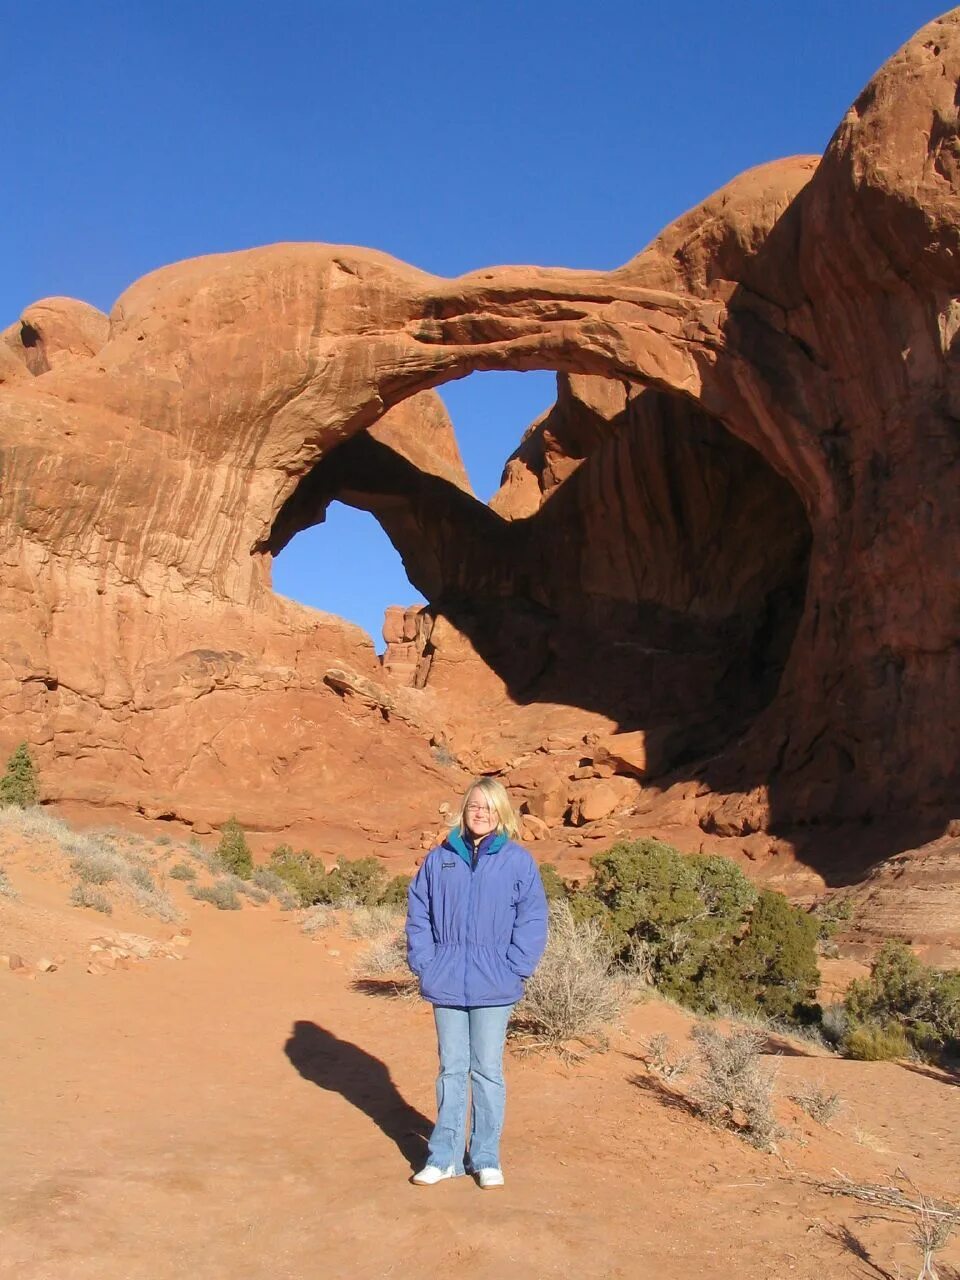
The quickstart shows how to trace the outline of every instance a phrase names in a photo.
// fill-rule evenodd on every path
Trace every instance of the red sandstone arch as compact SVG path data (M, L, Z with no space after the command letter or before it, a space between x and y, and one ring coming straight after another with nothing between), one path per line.
M7 550L2 587L12 635L0 674L0 719L6 735L68 746L63 698L75 694L81 723L95 705L124 721L124 795L153 786L137 736L161 699L238 680L247 655L261 674L277 646L290 649L296 688L304 670L299 641L312 624L269 596L263 562L250 551L268 542L280 507L320 459L414 393L475 370L540 368L625 380L690 399L758 453L800 496L813 538L805 609L778 695L741 743L712 768L703 821L732 832L770 824L908 813L942 823L958 793L960 670L956 559L958 252L957 82L960 77L960 14L931 23L880 71L842 123L823 160L784 161L747 173L679 221L626 267L607 273L500 267L445 282L371 251L317 245L283 245L177 264L138 281L116 304L105 338L103 318L76 303L38 304L0 343L0 413L4 440L0 514ZM59 628L62 602L98 634L98 652L79 658ZM218 654L182 668L177 654ZM106 794L90 773L77 788Z

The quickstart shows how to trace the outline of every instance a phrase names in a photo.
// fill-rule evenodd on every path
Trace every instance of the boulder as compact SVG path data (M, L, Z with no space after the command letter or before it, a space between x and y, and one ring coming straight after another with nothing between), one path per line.
M527 811L520 816L520 839L526 841L535 841L545 838L549 833L549 828L546 822Z
M514 770L508 775L507 782L510 790L523 813L529 814L543 822L548 828L562 822L568 803L568 781L548 766L533 765Z

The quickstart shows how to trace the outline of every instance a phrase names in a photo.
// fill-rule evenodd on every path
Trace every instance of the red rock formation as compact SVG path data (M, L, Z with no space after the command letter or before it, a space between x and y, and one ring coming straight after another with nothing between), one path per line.
M25 736L39 748L47 793L212 821L235 808L260 827L310 820L323 807L352 822L368 803L373 774L434 799L449 787L416 723L460 719L464 763L507 769L549 732L639 730L676 737L661 764L678 768L690 814L718 833L900 814L938 831L958 797L960 658L957 564L958 387L954 342L960 323L957 85L960 74L960 11L930 24L881 70L848 113L823 158L782 161L747 173L679 220L634 260L610 274L506 267L442 281L373 251L288 244L177 264L147 276L120 298L109 319L66 299L38 305L0 339L2 606L6 623L0 670L0 746ZM269 557L338 496L376 512L437 619L416 631L422 716L397 720L387 705L323 683L328 668L379 679L373 648L357 629L279 599L270 592ZM561 376L558 403L528 434L489 510L472 499L433 386L476 370L554 368ZM400 824L402 804L381 801L383 829Z

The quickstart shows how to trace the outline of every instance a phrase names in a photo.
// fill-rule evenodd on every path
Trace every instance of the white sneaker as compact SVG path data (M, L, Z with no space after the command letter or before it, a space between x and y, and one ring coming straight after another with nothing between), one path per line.
M431 1186L443 1180L455 1177L455 1167L440 1168L428 1164L411 1178L412 1183L421 1186Z
M494 1189L504 1186L504 1176L502 1170L498 1168L484 1168L477 1171L477 1175L478 1183L481 1189Z

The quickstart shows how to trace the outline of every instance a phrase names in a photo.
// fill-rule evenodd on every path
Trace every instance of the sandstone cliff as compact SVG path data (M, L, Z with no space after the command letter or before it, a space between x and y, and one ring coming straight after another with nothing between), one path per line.
M960 793L960 614L957 578L960 273L959 11L926 26L878 73L841 123L824 157L784 160L744 174L670 227L631 262L609 274L508 266L443 281L369 249L287 244L174 264L134 284L107 317L71 299L39 302L0 337L0 609L0 748L25 737L38 749L48 795L213 823L234 809L253 826L278 829L333 813L346 830L361 819L373 777L390 778L377 820L385 830L413 819L398 797L416 790L428 808L464 776L436 765L436 743L461 736L464 765L508 768L554 733L575 770L586 733L647 732L660 743L657 770L708 833L788 832L803 824L912 822L916 842L941 834ZM270 557L338 497L376 512L430 603L429 622L401 625L400 703L358 696L359 681L390 681L359 630L277 598L270 589ZM489 509L471 497L446 417L429 388L480 369L556 369L558 404L526 434ZM508 745L465 740L464 692ZM346 687L324 680L329 669L350 672Z

